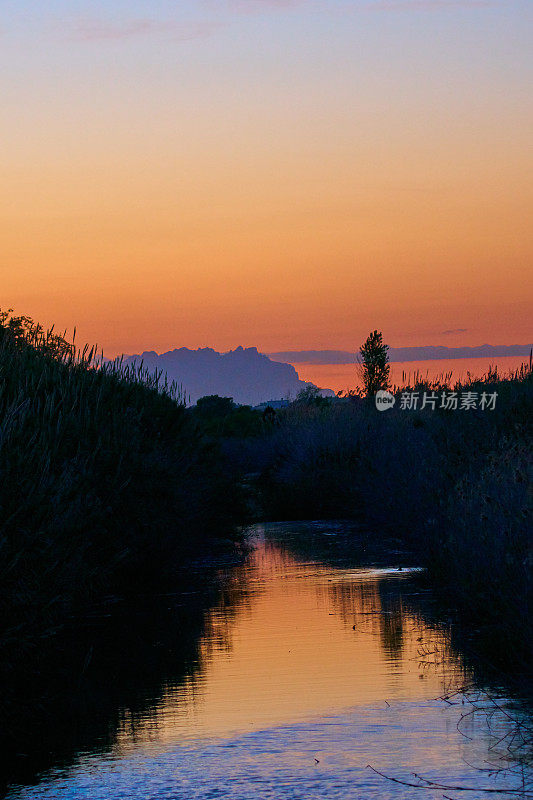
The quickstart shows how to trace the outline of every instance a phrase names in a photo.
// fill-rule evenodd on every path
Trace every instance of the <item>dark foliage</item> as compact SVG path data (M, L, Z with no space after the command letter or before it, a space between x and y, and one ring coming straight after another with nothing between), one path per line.
M359 350L362 361L361 366L364 393L368 396L374 396L378 390L386 390L389 385L390 367L388 353L388 345L383 343L383 337L381 332L376 330L371 332Z
M0 539L3 625L0 636L3 647L32 647L74 609L104 593L138 591L156 579L159 583L178 561L213 537L223 538L232 532L238 505L237 489L223 470L217 450L191 421L176 387L141 369L101 362L88 347L81 351L52 331L47 332L27 318L10 316L6 311L0 315Z

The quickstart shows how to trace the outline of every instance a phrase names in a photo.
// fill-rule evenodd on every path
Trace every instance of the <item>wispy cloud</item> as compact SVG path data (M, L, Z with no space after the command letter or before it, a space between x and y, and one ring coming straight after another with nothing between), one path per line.
M104 41L118 41L149 36L164 36L176 41L187 41L209 36L220 28L222 23L218 21L205 21L186 23L170 20L157 20L146 18L144 19L132 19L120 22L99 19L78 21L73 28L70 38L79 41L89 42Z
M272 11L290 10L302 6L324 11L392 11L437 10L459 8L480 8L498 5L501 0L348 0L336 6L331 0L326 4L321 0L202 0L207 17L212 16L212 20L182 21L171 19L163 20L152 18L134 18L122 20L95 18L77 19L70 27L69 39L83 42L114 41L122 41L150 36L167 38L174 41L186 41L208 37L229 24L228 14L250 14Z
M366 10L389 11L404 11L425 10L427 11L466 8L483 8L495 6L499 4L498 0L373 0L370 2L366 2L363 6Z
M226 11L244 14L250 14L273 10L280 10L289 9L304 5L311 5L310 0L203 0L205 6L214 11L222 12Z
M240 11L249 11L273 8L288 8L303 4L307 0L228 0L228 4L230 7Z
M457 329L452 329L446 330L441 332L441 335L452 335L457 334L464 333L468 331L468 329L464 328L455 328Z

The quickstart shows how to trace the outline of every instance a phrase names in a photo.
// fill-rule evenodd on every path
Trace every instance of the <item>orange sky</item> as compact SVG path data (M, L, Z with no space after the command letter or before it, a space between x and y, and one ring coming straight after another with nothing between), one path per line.
M172 4L161 2L110 5L92 5L95 18L89 25L83 4L50 3L55 13L21 26L22 6L7 14L2 29L4 54L10 66L5 75L0 234L1 305L62 328L78 327L78 340L96 342L109 354L178 347L257 345L263 351L300 348L353 349L377 326L391 345L511 343L530 342L533 186L530 153L533 124L527 6L523 2L438 4L363 4L366 13L355 13L349 3L256 3L246 15L237 5L221 2L184 3L181 19L170 18ZM442 335L454 328L467 328L466 334Z
M468 373L480 378L496 367L503 377L520 369L521 365L529 363L529 356L506 356L504 357L489 357L424 360L405 362L392 362L390 374L392 386L414 385L416 375L433 380L444 380L451 374L447 381L453 383L468 379ZM321 365L293 362L301 380L310 381L322 388L328 388L337 392L341 390L345 391L362 385L360 370L355 363Z

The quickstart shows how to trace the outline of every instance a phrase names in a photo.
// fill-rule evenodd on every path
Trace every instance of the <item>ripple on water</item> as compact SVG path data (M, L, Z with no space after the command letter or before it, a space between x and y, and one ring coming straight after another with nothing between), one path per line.
M298 526L298 540L292 540L290 526L254 529L254 544L245 563L230 570L220 602L207 612L200 646L198 668L186 677L175 678L140 715L124 709L111 749L82 754L68 768L44 773L37 786L12 788L8 798L113 800L124 798L148 800L266 799L411 798L419 792L388 781L368 769L368 763L390 776L410 781L414 772L446 785L487 786L487 776L469 765L482 766L491 740L485 717L473 715L468 721L468 739L456 731L463 708L435 700L452 681L470 679L451 647L445 632L427 623L412 601L408 582L416 578L417 569L351 564L339 559L333 563L301 555L302 526ZM503 716L495 722L494 735L504 734L511 723ZM501 775L489 785L494 788L512 785L509 775ZM444 792L427 790L422 796L441 799ZM314 523L311 528L314 537L329 530ZM341 538L342 528L336 527L331 541ZM473 797L484 798L480 788Z

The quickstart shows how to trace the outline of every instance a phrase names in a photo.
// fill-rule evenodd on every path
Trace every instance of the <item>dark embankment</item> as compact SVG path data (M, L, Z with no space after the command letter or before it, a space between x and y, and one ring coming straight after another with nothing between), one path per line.
M233 481L225 473L215 446L207 441L187 412L177 389L137 369L96 362L93 350L78 351L61 336L43 330L29 319L0 314L0 542L2 682L5 687L22 663L30 665L63 622L105 595L143 593L165 581L189 554L212 549L234 530L237 499ZM7 691L3 703L11 702Z
M504 379L493 372L484 378L453 387L460 399L462 392L498 394L495 409L440 410L440 394L451 391L450 385L419 382L411 390L433 392L439 396L435 409L409 410L400 408L399 393L394 409L379 413L373 402L357 397L332 402L309 394L277 413L268 435L225 443L228 456L250 476L265 519L356 518L365 521L377 536L392 535L408 545L429 568L430 581L468 626L477 629L479 650L499 669L509 665L514 672L530 673L533 653L533 610L531 516L531 425L533 405L533 373L527 368Z

